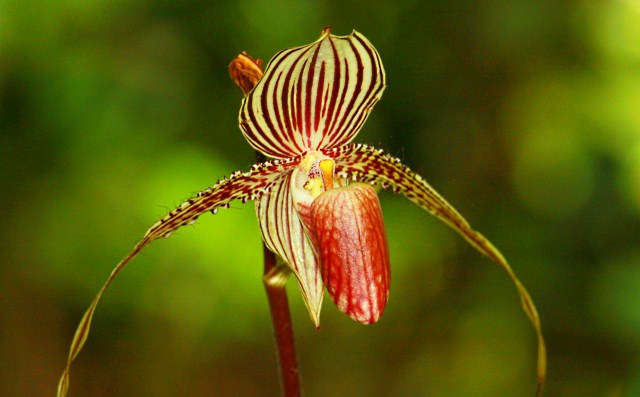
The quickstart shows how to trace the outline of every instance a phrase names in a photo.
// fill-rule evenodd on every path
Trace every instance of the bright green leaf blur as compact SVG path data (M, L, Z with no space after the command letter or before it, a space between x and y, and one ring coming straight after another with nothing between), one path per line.
M640 391L640 7L634 0L556 2L547 0L457 2L430 1L313 2L246 0L236 2L145 0L112 1L0 0L0 203L4 211L0 226L0 396L52 396L77 322L109 272L154 222L182 201L237 169L248 170L255 156L236 125L241 95L228 76L227 65L240 50L266 61L279 50L315 41L326 24L341 36L357 28L378 48L387 69L388 88L357 140L385 148L420 173L506 254L538 306L549 348L549 396L636 396ZM327 297L320 332L315 331L292 280L289 287L304 387L308 396L533 396L535 340L512 285L503 272L439 222L400 197L381 192L391 252L392 284L389 306L379 324L365 327L340 314ZM72 369L71 396L277 396L279 392L270 322L263 289L260 236L252 204L235 204L151 245L119 276L98 308L89 341Z

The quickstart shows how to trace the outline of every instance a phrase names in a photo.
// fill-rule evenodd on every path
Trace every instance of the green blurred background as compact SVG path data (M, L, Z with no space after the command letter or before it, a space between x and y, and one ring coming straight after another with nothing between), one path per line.
M326 24L338 35L358 29L378 48L387 70L388 88L357 140L385 148L423 175L507 256L538 305L549 347L548 396L638 396L640 392L640 8L638 1L537 0L324 2L265 1L73 0L0 0L0 350L0 396L53 396L77 322L110 271L150 226L177 204L235 170L250 168L254 155L236 126L241 94L228 77L227 64L242 49L266 61L278 50L315 41ZM385 316L376 326L361 326L342 314L326 298L320 332L314 331L294 282L288 286L306 396L532 396L535 388L535 338L510 281L496 265L478 254L451 230L402 198L383 191L381 198L389 236L392 264L392 292ZM87 346L72 369L70 396L276 396L279 392L270 321L261 281L261 244L252 204L237 204L151 245L115 282L98 309Z

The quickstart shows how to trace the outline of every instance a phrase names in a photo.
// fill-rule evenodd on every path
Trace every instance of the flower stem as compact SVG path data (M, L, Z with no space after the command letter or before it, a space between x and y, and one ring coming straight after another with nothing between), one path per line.
M280 372L282 395L285 397L296 397L301 396L297 359L292 325L285 283L273 283L269 280L274 271L278 271L276 256L263 243L264 249L264 282L269 304L276 344L277 358Z
M282 396L287 397L297 397L301 395L296 352L292 325L286 289L286 282L290 271L287 266L279 263L276 256L263 242L264 273L263 280L268 300L275 338L277 358L281 382ZM253 58L243 51L229 64L229 71L233 80L246 97L263 75L262 60ZM256 159L258 164L266 161L266 157L256 150Z
M264 271L263 280L269 304L276 345L276 354L279 367L280 384L283 397L301 397L301 392L295 343L286 287L286 282L290 271L286 265L279 263L275 254L263 243L263 251ZM266 160L264 155L256 151L256 161L261 162Z

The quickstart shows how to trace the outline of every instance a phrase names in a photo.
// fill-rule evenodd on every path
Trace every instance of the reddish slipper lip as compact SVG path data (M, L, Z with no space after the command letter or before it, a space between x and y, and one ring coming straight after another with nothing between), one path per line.
M331 298L339 309L357 321L365 324L376 323L384 311L388 299L390 280L390 266L388 246L380 204L376 193L372 186L360 182L343 187L327 190L314 200L311 207L309 231L315 248L319 257L323 281Z

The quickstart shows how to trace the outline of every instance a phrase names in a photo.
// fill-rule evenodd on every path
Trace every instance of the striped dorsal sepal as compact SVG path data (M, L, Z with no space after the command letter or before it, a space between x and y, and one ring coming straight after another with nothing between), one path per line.
M334 148L350 142L357 134L375 103L380 99L385 86L385 73L378 53L368 40L356 31L347 36L334 36L327 27L318 41L311 44L281 51L270 61L263 77L243 101L239 116L240 127L247 140L255 149L268 156L276 158L285 158L298 155L310 150Z

